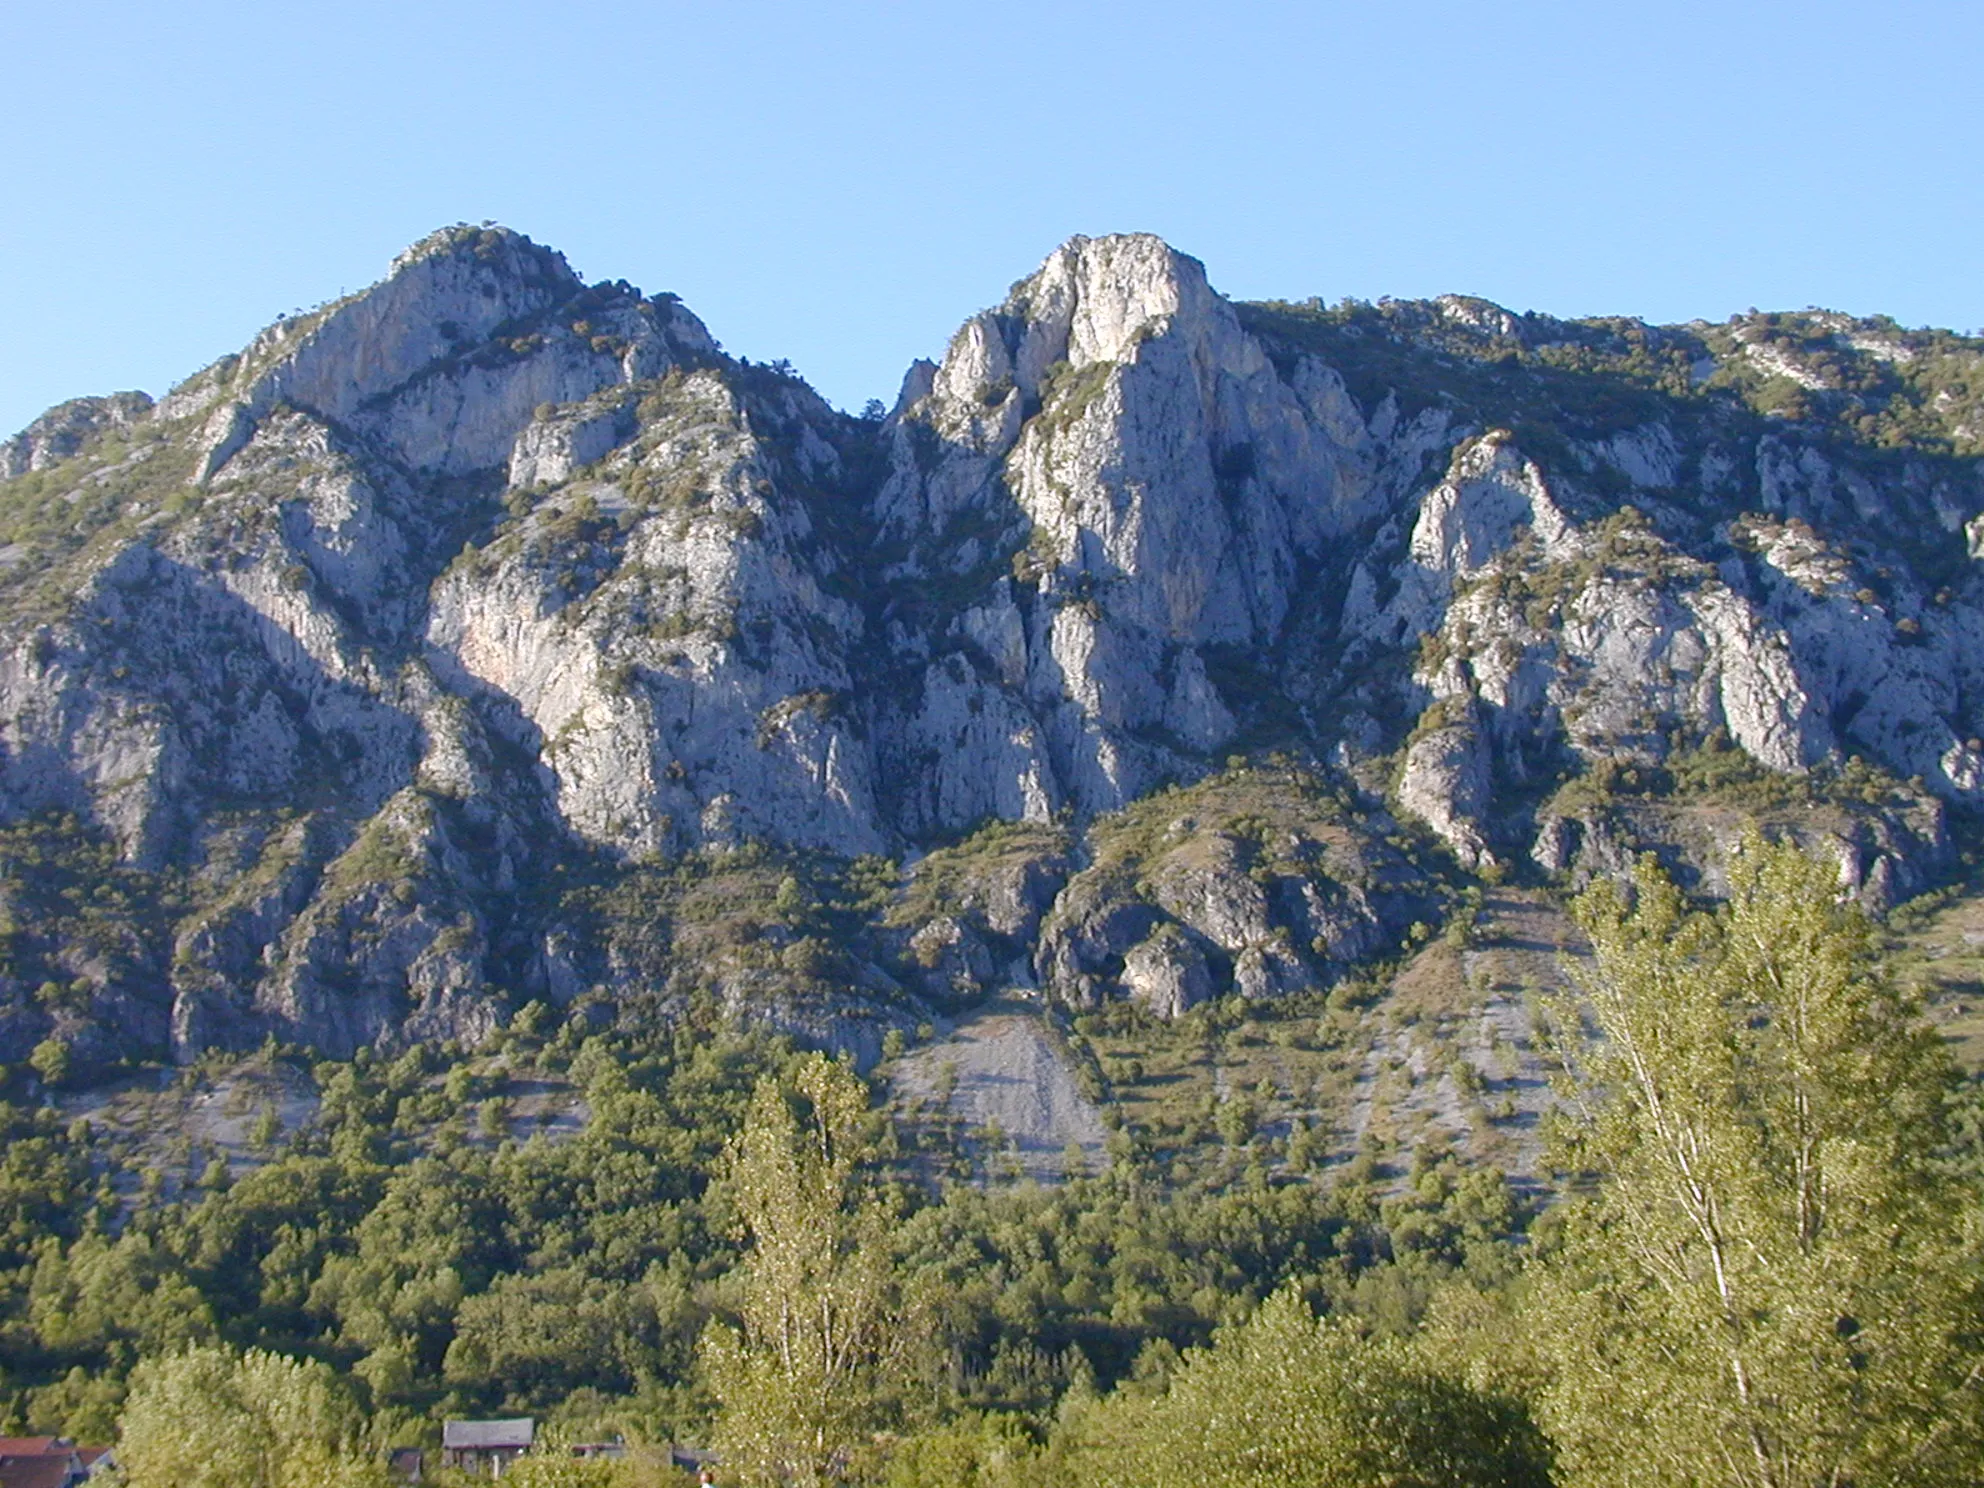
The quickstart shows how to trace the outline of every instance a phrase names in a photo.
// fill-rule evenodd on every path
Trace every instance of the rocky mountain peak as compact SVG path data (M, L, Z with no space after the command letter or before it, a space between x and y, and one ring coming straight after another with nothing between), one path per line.
M496 278L506 278L521 282L539 281L570 293L584 286L562 254L504 226L486 222L479 226L455 224L435 230L400 252L389 265L388 282L419 264L442 260L481 266Z
M1170 1013L1211 994L1275 995L1347 975L1470 871L1582 881L1653 845L1709 874L1738 789L1841 857L1843 883L1883 903L1931 880L1951 848L1941 801L1967 809L1984 791L1984 595L1970 547L1984 504L1967 387L1984 349L1962 339L1828 317L1761 318L1732 330L1518 317L1482 301L1235 305L1210 288L1202 265L1149 235L1072 239L913 372L879 424L837 414L788 371L729 359L674 298L577 278L558 255L504 229L449 228L402 254L379 285L272 328L150 407L140 394L64 404L0 449L0 865L67 832L137 882L120 951L51 932L0 959L0 1050L58 1029L109 1051L295 1038L332 1047L489 1029L518 1000L714 996L824 1038L951 986L1033 977L1070 1002L1133 994ZM980 886L923 915L916 894L856 927L856 865L915 853ZM1420 829L1445 845L1439 869L1396 845ZM1762 344L1824 378L1781 376L1747 350ZM94 989L43 1004L43 984Z
M1003 311L1026 323L1038 349L1021 359L1023 365L1064 360L1078 368L1099 361L1127 361L1139 342L1178 323L1195 336L1203 334L1202 322L1233 319L1224 301L1210 289L1203 266L1151 234L1127 234L1096 238L1074 237L1051 254L1036 273L1016 286Z
M1061 367L1077 371L1098 363L1133 361L1139 344L1155 336L1178 334L1208 368L1225 366L1244 375L1251 347L1226 301L1210 288L1202 264L1148 233L1075 238L1058 247L1030 277L1016 283L1002 305L970 319L954 337L929 387L917 387L910 402L932 391L953 404L995 406L1014 388L1024 401L1037 402L1051 370Z
M501 466L533 408L587 397L604 383L655 376L686 354L705 355L715 348L699 321L673 301L650 302L622 284L587 288L559 254L507 229L455 227L436 232L396 257L386 278L368 289L271 327L239 357L228 358L173 393L160 410L168 418L202 417L200 477L209 480L248 442L258 421L279 404L366 434L414 470L454 475Z

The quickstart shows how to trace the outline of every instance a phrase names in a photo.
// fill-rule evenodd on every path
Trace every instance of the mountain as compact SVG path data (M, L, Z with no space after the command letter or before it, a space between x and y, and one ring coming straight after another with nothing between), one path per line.
M1131 997L1165 1018L1210 998L1323 991L1398 951L1486 880L1572 888L1650 848L1712 892L1721 848L1756 817L1840 858L1842 882L1880 910L1947 878L1984 774L1984 341L1817 311L1675 327L1512 314L1480 300L1235 304L1213 291L1200 264L1147 235L1071 240L908 375L884 418L837 413L788 368L731 358L676 298L578 278L559 255L505 229L454 227L414 245L375 287L278 324L155 402L135 392L62 404L0 448L0 1061L57 1042L78 1067L289 1042L343 1056L366 1044L483 1039L533 1000L590 1019L665 1017L699 999L872 1060L887 1033L1011 984L1081 1009Z

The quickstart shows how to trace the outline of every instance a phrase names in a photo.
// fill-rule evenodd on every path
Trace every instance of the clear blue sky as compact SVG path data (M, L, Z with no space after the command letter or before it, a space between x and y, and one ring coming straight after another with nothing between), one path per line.
M1971 3L1526 3L1179 3L865 3L338 0L320 4L11 0L0 12L7 79L0 119L0 434L65 397L137 386L156 393L285 313L377 279L396 250L439 224L496 219L564 251L582 274L680 293L733 353L790 360L839 404L892 397L902 370L1072 233L1153 230L1206 261L1216 287L1245 298L1476 292L1517 308L1682 319L1814 304L1969 330L1984 320L1983 8Z

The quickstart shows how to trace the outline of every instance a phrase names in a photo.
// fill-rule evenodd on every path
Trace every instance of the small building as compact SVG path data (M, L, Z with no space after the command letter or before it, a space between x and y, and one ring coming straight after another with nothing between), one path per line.
M389 1452L387 1460L388 1469L397 1479L410 1483L419 1483L423 1478L426 1454L418 1447L396 1447Z
M532 1448L534 1437L534 1419L529 1417L486 1421L448 1421L444 1423L442 1461L444 1467L497 1477Z
M74 1444L70 1439L55 1436L11 1437L0 1436L0 1456L11 1457L37 1457L60 1453L65 1454L74 1450Z
M42 1437L0 1437L0 1488L75 1488L86 1481L98 1468L111 1466L109 1449L105 1447L80 1447L73 1440L63 1437L46 1436Z
M696 1477L699 1481L706 1482L711 1481L718 1460L714 1452L706 1448L699 1448L671 1443L669 1450L670 1465L679 1471Z
M81 1481L73 1459L52 1454L0 1454L0 1488L72 1488Z

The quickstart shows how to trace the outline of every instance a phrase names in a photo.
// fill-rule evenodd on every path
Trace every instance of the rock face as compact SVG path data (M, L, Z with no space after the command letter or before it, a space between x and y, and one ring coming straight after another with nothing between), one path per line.
M1168 1019L1211 996L1261 997L1324 988L1361 961L1398 950L1414 920L1437 918L1438 889L1422 861L1398 845L1399 824L1384 810L1362 810L1327 789L1320 777L1299 768L1270 764L1222 771L1188 787L1162 790L1095 824L1089 834L1090 863L1068 881L1040 929L1034 965L1041 985L1066 1004L1087 1008L1119 994L1134 997Z
M877 1048L885 1025L1017 981L1077 1004L1129 995L1172 1017L1205 998L1317 988L1396 945L1461 873L1539 873L1575 883L1657 848L1712 887L1721 845L1753 816L1840 856L1843 885L1880 906L1927 886L1953 853L1944 809L1968 812L1984 790L1984 591L1972 569L1984 513L1977 343L1818 314L1676 328L1512 316L1481 301L1234 305L1195 262L1150 236L1072 240L907 377L894 410L874 422L838 414L788 371L730 359L674 297L582 281L558 255L506 230L453 228L410 248L378 286L273 328L156 402L136 393L62 404L0 449L0 888L54 852L107 895L90 934L56 914L22 930L0 969L0 1060L57 1036L87 1059L296 1039L333 1052L416 1037L483 1038L525 1000L624 1010L706 997L813 1039ZM1408 842L1420 826L1446 846L1438 863Z
M1204 955L1186 935L1171 926L1163 926L1125 954L1121 982L1129 996L1166 1020L1174 1019L1213 995L1213 981Z
M85 445L139 423L151 413L154 401L142 392L125 392L106 397L84 397L58 405L0 447L0 480L7 480L54 466L82 451Z
M1070 241L998 309L974 318L954 338L942 365L913 371L887 430L891 465L873 505L883 541L909 550L884 577L937 599L936 614L889 637L913 678L889 730L912 755L939 749L977 789L909 800L903 824L910 831L952 830L986 813L1039 818L1066 803L1087 814L1120 806L1226 744L1238 723L1210 670L1225 654L1267 651L1278 638L1294 601L1298 571L1378 507L1387 451L1374 448L1336 378L1318 365L1285 382L1230 306L1209 289L1201 266L1150 237Z
M1458 719L1448 722L1443 712L1434 726L1407 743L1396 792L1401 809L1427 824L1451 849L1464 865L1475 870L1496 862L1480 827L1494 804L1490 753L1474 709L1465 706Z

